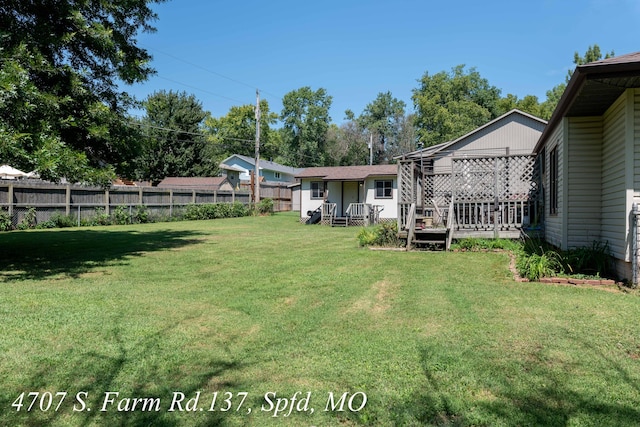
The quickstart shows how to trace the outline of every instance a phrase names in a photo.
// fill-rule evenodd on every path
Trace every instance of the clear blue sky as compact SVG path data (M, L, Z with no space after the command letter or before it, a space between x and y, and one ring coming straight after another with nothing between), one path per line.
M584 53L589 45L598 44L604 52L614 50L617 55L640 51L640 0L614 0L454 1L398 0L394 1L326 0L321 2L293 1L242 1L175 0L153 6L159 17L155 24L158 32L138 36L138 44L154 55L153 66L159 73L145 83L122 88L141 99L158 90L184 91L197 97L205 109L217 117L225 116L233 105L255 104L255 89L260 88L262 98L269 100L270 110L280 113L282 95L302 87L323 88L334 98L330 113L334 123L342 124L346 108L358 115L382 92L390 91L392 95L406 103L408 112L413 110L411 95L424 73L435 74L461 64L474 68L504 95L511 93L521 98L531 93L543 101L547 91L564 80L567 70L573 69L573 52Z

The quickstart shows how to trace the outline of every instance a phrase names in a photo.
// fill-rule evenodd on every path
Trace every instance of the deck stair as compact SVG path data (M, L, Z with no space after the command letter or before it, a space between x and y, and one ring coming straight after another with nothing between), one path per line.
M334 227L346 227L349 225L348 222L348 217L333 217L331 221L331 226Z
M432 219L431 217L417 216L416 219L414 233L414 237L412 243L419 246L424 246L428 245L437 247L446 248L447 244L447 228L442 226L433 226Z

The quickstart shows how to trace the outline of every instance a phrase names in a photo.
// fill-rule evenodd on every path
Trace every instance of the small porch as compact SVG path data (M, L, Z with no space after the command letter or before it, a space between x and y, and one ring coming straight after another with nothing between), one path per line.
M434 171L432 159L426 158L404 158L399 161L398 176L399 197L398 234L401 239L406 239L407 246L434 245L448 250L454 238L474 237L491 238L518 238L524 230L541 225L542 199L538 181L539 167L533 156L523 155L502 156L467 158L452 158L450 171Z
M380 205L376 205L365 203L350 203L345 210L343 215L338 214L338 203L325 202L321 206L321 218L320 223L325 225L346 227L349 226L366 226L378 224L380 221L380 214L384 208Z

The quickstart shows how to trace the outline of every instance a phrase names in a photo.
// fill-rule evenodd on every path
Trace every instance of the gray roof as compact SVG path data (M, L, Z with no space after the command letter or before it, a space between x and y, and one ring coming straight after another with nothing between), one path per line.
M563 117L601 116L626 89L640 87L640 52L636 52L577 66L564 92L536 146L533 152L538 152L560 122Z
M326 167L311 167L306 169L295 177L300 178L317 178L329 181L359 181L364 180L368 177L373 176L393 176L397 175L397 165L393 164L389 165L340 166Z
M299 173L305 169L302 168L296 168L289 166L282 165L278 163L271 161L260 159L260 168L288 174L295 175ZM250 164L255 166L255 159L251 157L237 154L233 154L233 155L222 161L222 163L225 163L232 158L236 157Z
M537 121L545 125L548 123L544 120L532 115L521 111L517 109L514 109L483 125L460 137L454 140L446 142L423 148L423 149L411 152L397 158L405 157L410 158L428 157L446 149L455 144L470 137L471 136L496 123L501 121L514 114L518 114Z

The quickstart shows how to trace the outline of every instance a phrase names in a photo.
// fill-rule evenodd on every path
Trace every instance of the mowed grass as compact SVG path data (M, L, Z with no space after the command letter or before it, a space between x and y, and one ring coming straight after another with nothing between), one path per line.
M269 217L4 233L0 234L0 354L0 425L35 425L273 426L432 425L479 426L620 426L640 424L640 300L637 294L564 286L514 282L508 268L508 254L374 251L357 247L356 229L298 225L296 214L279 214ZM299 392L289 417L290 401L282 413L274 413L277 398L290 398ZM25 396L23 408L12 406L22 393L40 392L30 411L26 410L33 399ZM174 398L185 394L180 406L170 408ZM338 400L347 393L342 412ZM55 411L62 393L68 393Z

